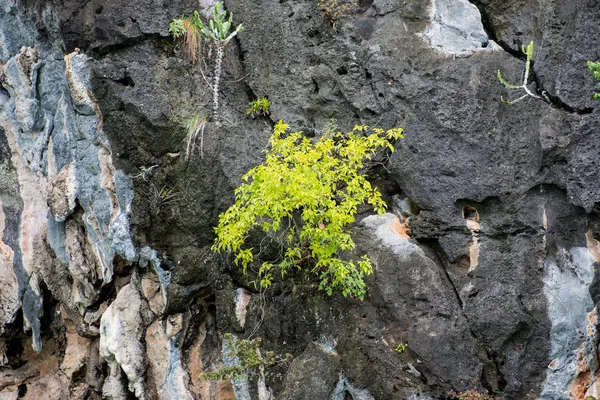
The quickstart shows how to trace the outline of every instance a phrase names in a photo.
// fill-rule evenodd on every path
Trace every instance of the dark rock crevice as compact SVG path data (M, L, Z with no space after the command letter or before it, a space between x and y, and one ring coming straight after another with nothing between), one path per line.
M436 239L430 239L426 240L420 239L419 244L428 249L435 257L434 261L438 266L444 276L446 281L453 290L458 307L462 316L467 322L468 327L471 338L476 345L477 355L483 367L479 383L481 384L483 388L493 393L503 392L506 382L502 374L500 362L493 354L492 350L487 347L484 339L478 336L473 327L468 314L464 312L464 304L456 284L449 272L447 266L449 262L444 252L439 243Z
M148 41L157 43L161 43L161 41L168 40L168 37L165 37L157 33L151 34L144 34L140 36L125 39L117 43L108 45L107 46L91 47L89 49L83 48L90 56L99 60L103 58L139 45Z

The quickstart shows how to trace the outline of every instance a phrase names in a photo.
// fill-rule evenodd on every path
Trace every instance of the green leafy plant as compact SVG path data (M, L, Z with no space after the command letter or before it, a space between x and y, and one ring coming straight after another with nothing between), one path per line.
M196 10L191 17L187 17L183 16L172 21L169 26L169 32L176 38L183 38L184 45L194 61L198 59L200 53L202 38L209 40L216 47L216 57L214 78L212 87L213 91L213 111L215 120L218 114L219 102L219 90L220 78L222 71L222 62L224 55L224 49L231 39L244 29L242 25L238 25L236 29L232 31L233 14L225 11L223 6L223 2L217 2L213 9L213 16L209 21L208 25L204 24L198 12Z
M249 103L249 107L247 111L247 115L249 115L254 119L260 116L266 116L270 114L270 103L266 96L258 99L254 100Z
M408 347L407 343L399 343L395 349L396 352L400 354L404 352Z
M319 6L323 14L323 17L327 19L334 25L339 20L344 17L346 17L356 9L358 8L358 0L319 0Z
M587 66L588 64L588 67L591 71L592 72L595 79L600 81L600 62L596 62L588 61ZM600 93L595 93L593 97L596 100L600 100Z
M505 100L503 96L501 96L501 102L504 104L511 105L516 103L528 97L532 97L540 100L550 102L549 98L545 92L540 96L532 92L528 87L531 64L533 57L534 46L534 42L532 40L526 48L523 44L522 47L522 51L526 56L526 60L525 69L523 77L523 81L521 85L514 85L507 82L502 76L500 70L498 70L497 75L500 82L504 86L509 89L523 89L525 92L525 94L518 98L514 100L510 101Z
M266 352L263 357L260 350L261 338L250 339L238 339L228 333L223 336L227 347L232 350L226 354L239 360L239 364L231 367L223 367L216 371L206 372L200 375L200 380L220 380L231 379L243 376L251 376L263 372L265 368L272 367L276 365L284 365L290 363L292 357L289 353L282 357L271 352Z
M319 288L330 295L335 291L363 299L365 294L364 275L372 274L372 263L366 255L357 260L347 258L356 246L346 225L353 223L358 206L369 202L376 213L381 214L387 209L380 192L370 184L364 172L379 149L386 148L393 152L393 141L403 137L401 127L388 130L358 126L348 133L327 133L315 142L303 136L301 132L288 132L288 125L280 121L275 127L264 163L253 168L242 177L244 183L235 190L236 201L227 211L220 215L213 251L233 253L235 264L242 267L246 275L248 265L254 261L254 253L261 253L246 244L251 231L259 228L276 239L276 244L281 247L278 255L262 263L258 271L258 278L261 289L271 285L277 269L283 278L293 267L315 275L319 278Z

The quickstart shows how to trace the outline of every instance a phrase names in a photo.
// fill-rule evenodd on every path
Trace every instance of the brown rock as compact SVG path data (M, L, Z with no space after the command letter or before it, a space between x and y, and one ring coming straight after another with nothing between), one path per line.
M73 322L69 320L65 320L66 330L66 342L67 342L63 360L60 366L60 369L70 381L72 380L74 375L84 369L90 357L90 347L91 339L86 338L79 336Z
M71 162L62 168L55 179L50 184L47 202L51 213L57 221L63 221L71 214L75 207L76 193L75 167Z
M142 278L141 285L142 293L147 300L150 308L156 315L160 315L164 309L165 302L164 300L164 296L161 290L160 283L158 277L154 274L149 272L144 274Z

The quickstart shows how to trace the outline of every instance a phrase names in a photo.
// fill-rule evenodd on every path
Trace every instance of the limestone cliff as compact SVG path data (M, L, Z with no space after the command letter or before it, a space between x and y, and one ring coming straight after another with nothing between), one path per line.
M600 288L596 275L600 258L600 121L593 96L595 83L585 61L599 59L600 4L593 0L361 0L333 25L316 0L225 0L225 6L245 28L226 48L221 83L220 124L210 119L203 132L203 150L187 158L183 119L199 111L210 117L214 60L207 43L200 71L167 32L170 20L197 9L206 14L213 0L0 0L0 399L355 399L446 399L452 391L485 390L503 399L600 399L597 323ZM248 169L261 162L274 122L282 120L309 135L316 135L333 117L343 131L358 123L406 129L388 164L369 173L389 204L389 213L379 218L364 212L353 230L360 253L368 253L376 266L365 301L321 294L311 280L296 274L260 293L227 258L210 252L217 216L233 202L233 190ZM199 381L201 373L236 363L222 337L229 332L240 338L262 338L261 350L294 355L290 367L275 367L269 374L219 381ZM546 100L530 98L510 107L498 101L507 91L496 78L498 69L511 83L521 80L525 62L520 45L535 44L530 87ZM264 95L271 101L271 117L248 118L248 102ZM407 350L394 351L403 342Z

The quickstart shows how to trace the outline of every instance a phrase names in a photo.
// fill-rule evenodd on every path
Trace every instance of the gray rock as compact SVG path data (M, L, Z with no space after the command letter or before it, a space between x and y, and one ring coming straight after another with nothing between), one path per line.
M529 397L558 398L583 394L597 370L597 337L593 311L599 296L594 267L595 238L600 237L597 117L591 97L595 84L584 63L597 58L598 15L596 3L507 0L364 1L332 26L315 2L226 1L226 7L246 29L226 49L223 80L221 128L209 120L204 133L204 153L183 161L186 135L179 121L195 112L209 111L213 61L205 45L203 75L182 56L181 47L168 38L168 21L199 6L196 1L59 1L0 0L0 56L4 86L0 91L0 195L4 220L0 250L14 258L4 263L0 293L0 333L16 344L30 346L20 326L20 301L37 350L45 340L57 344L57 356L72 350L60 343L58 307L70 316L80 335L97 336L97 321L114 292L131 280L135 286L143 263L152 265L142 281L154 312L164 318L191 310L190 332L204 332L206 339L183 338L167 352L173 371L200 365L215 366L220 357L217 331L262 336L265 349L294 354L297 360L284 382L268 378L263 386L279 397L328 398L337 386L359 398L361 389L374 398L445 398L449 390L486 389L512 400ZM371 172L387 199L398 194L412 204L409 225L416 239L400 239L386 227L390 216L354 227L358 251L370 254L376 265L375 275L367 278L369 294L362 304L350 299L321 297L311 281L296 273L263 294L253 292L243 328L235 317L234 288L256 290L227 259L209 254L219 213L229 205L242 174L261 161L273 122L281 119L313 136L334 117L342 131L357 123L405 127L406 138L398 142L390 164ZM512 96L495 78L498 68L511 83L521 81L524 64L518 48L532 40L536 43L531 89L548 91L552 105L531 99L509 108L498 103L499 95ZM45 189L70 162L76 165L77 194L53 193L49 211ZM248 100L269 95L272 119L251 120L245 116ZM104 382L106 397L128 397L118 364ZM175 374L149 389L164 384L181 394L182 375ZM313 344L319 337L331 337L336 356ZM199 396L204 387L225 394L224 385L206 387L190 382L186 389ZM125 324L137 332L146 323L127 313ZM98 380L86 377L92 398L100 398ZM90 360L87 371L93 377L108 374ZM75 242L86 256L73 266ZM464 217L467 205L477 211L478 221ZM64 61L63 55L77 47L83 50ZM66 241L67 231L78 232L76 241ZM409 344L401 354L394 351L399 342ZM161 189L177 195L165 202ZM200 343L190 355L189 342ZM213 2L201 1L204 13Z
M332 353L325 351L319 346L315 344L311 344L302 354L293 361L289 373L286 377L285 389L279 397L285 400L315 398L324 399L329 398L330 394L336 385L340 368L339 357L336 353Z
M446 54L455 55L468 54L477 51L495 51L502 50L495 42L489 39L482 24L480 13L476 6L466 0L433 0L431 6L430 25L424 34L429 40L432 47L437 50Z

